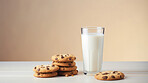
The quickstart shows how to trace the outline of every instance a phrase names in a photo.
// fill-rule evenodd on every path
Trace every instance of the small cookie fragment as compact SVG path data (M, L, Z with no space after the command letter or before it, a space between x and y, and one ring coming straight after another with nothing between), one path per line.
M70 75L66 74L65 77L68 77Z
M44 73L36 73L35 71L34 76L40 78L45 78L57 76L59 74L56 72Z
M32 71L39 73L43 73L54 72L60 69L59 68L57 65L38 65L32 69L34 70Z
M117 80L124 79L124 77L125 77L123 73L119 71L103 71L105 72L100 72L95 75L95 78L99 80Z

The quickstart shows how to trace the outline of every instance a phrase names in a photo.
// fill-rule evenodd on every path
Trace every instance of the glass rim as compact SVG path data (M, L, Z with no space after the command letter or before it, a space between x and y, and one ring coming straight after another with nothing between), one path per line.
M104 27L92 26L84 26L86 27L81 27L81 29L106 29Z

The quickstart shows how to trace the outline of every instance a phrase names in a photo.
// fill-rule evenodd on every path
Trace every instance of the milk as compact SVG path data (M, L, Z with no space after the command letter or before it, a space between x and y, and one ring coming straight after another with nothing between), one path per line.
M99 72L101 69L102 64L103 50L104 34L90 33L86 34L83 34L81 35L82 41L83 59L83 63L84 67L83 66L84 70L83 68L84 72L87 72L85 73L90 72Z

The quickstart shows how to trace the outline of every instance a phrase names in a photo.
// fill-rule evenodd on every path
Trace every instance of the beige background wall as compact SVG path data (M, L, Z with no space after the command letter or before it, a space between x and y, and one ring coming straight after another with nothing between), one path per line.
M20 61L21 60L26 61L30 60L33 61L40 60L38 61L46 60L50 60L50 58L53 54L62 53L71 53L77 56L77 60L82 60L81 44L80 31L81 26L102 26L106 28L105 36L104 51L104 60L107 61L148 61L148 0L0 0L0 60L2 61L6 60L6 61L10 60L14 61L16 60Z

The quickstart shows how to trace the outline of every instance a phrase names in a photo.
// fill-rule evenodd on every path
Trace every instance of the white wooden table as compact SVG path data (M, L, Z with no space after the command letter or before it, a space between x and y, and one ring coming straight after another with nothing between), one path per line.
M62 76L58 77L46 78L39 78L33 77L33 73L34 73L32 70L34 66L42 64L48 64L52 63L47 61L33 62L35 61L29 62L6 62L0 61L0 83L102 83L106 82L117 83L148 83L148 62L104 62L103 65L103 71L108 70L113 70L122 71L125 75L126 76L124 80L110 81L103 81L97 80L93 77L95 76L87 76L83 74L82 69L83 67L82 62L76 62L78 67L79 73L79 74L72 77L73 76L66 77Z

